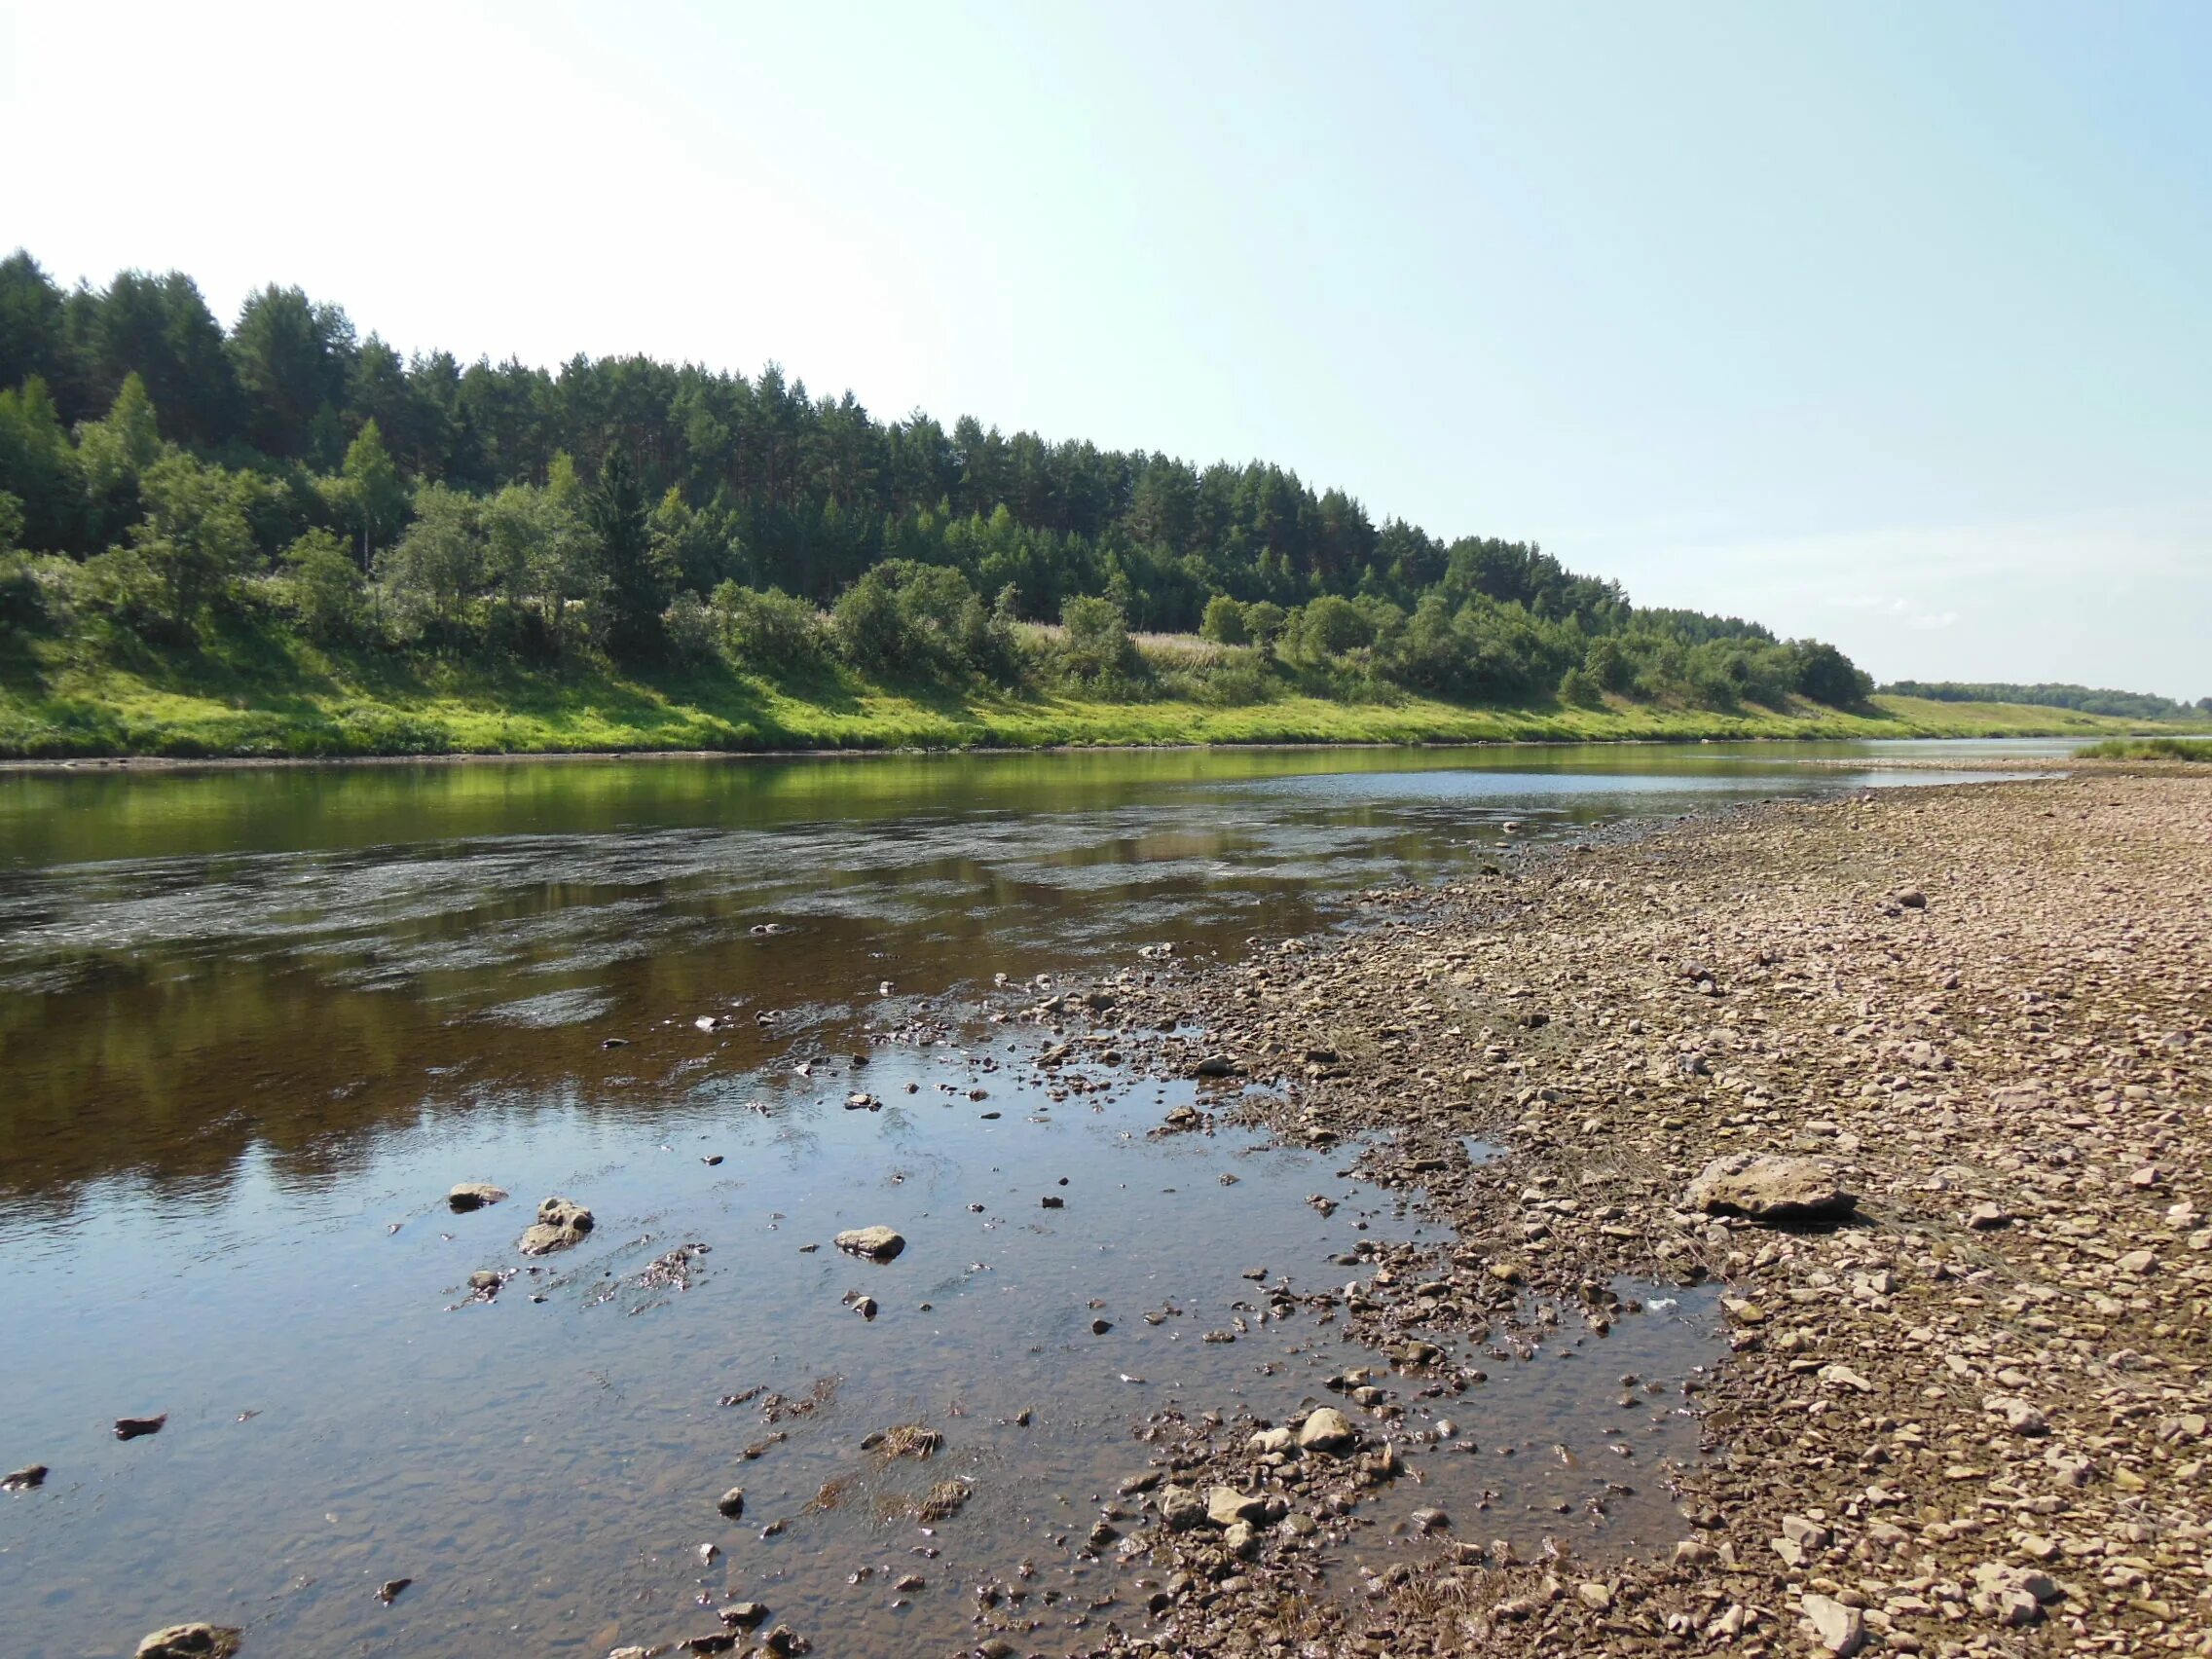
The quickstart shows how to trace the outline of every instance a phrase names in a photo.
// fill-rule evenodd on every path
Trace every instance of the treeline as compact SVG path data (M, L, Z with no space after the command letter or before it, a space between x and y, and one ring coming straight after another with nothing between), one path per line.
M1572 573L1534 544L1470 536L1448 541L1267 463L1210 465L912 416L879 423L851 396L817 399L772 365L756 379L639 358L573 358L557 371L432 353L405 359L374 334L360 340L343 310L276 285L253 294L226 332L188 276L125 272L104 289L60 289L25 252L0 264L0 629L62 636L90 648L173 650L226 630L287 627L330 649L551 663L596 651L635 667L709 652L762 670L832 655L871 671L1016 680L1048 670L1142 694L1147 659L1121 647L1097 658L1098 632L1209 633L1230 679L1304 674L1348 689L1405 686L1477 700L1625 696L1700 704L1859 701L1872 684L1832 645L1780 640L1752 622L1632 606L1617 584Z
M2124 719L2185 719L2200 714L2212 714L2212 696L2201 697L2194 706L2158 695L2064 683L2018 684L2014 683L1899 681L1882 688L1891 693L1946 702L1990 701L2061 708Z

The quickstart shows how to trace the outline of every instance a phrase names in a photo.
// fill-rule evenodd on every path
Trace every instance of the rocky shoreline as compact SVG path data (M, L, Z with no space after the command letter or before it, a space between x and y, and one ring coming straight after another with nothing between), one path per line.
M2212 781L2083 771L2059 781L1932 788L1736 811L1636 836L1503 855L1456 886L1367 894L1379 924L1337 941L1279 941L1240 962L1185 972L1157 959L1037 1018L1152 1040L1146 1061L1204 1081L1203 1107L1161 1132L1257 1122L1298 1145L1362 1144L1361 1176L1411 1191L1459 1233L1451 1250L1365 1249L1332 1311L1397 1362L1388 1376L1346 1379L1344 1398L1274 1423L1212 1415L1148 1426L1155 1464L1132 1475L1092 1539L1151 1586L1150 1612L1093 1631L1095 1653L2212 1652ZM1708 1455L1679 1477L1680 1538L1647 1560L1517 1562L1395 1482L1413 1446L1399 1398L1451 1396L1469 1433L1481 1433L1480 1381L1451 1350L1514 1320L1613 1322L1624 1279L1717 1285L1730 1356L1695 1387ZM1709 1209L1689 1188L1717 1160L1763 1153L1802 1160L1857 1200L1791 1220ZM1313 1595L1312 1551L1359 1504L1396 1506L1422 1550L1347 1599ZM989 1653L1025 1651L1020 1621L984 1608Z

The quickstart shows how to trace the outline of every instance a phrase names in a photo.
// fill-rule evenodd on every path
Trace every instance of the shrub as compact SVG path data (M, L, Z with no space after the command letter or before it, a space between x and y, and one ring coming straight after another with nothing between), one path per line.
M1568 669L1562 678L1559 686L1559 696L1564 703L1574 706L1591 707L1600 705L1603 700L1603 688L1596 677L1581 666Z
M1226 645L1242 645L1248 643L1251 637L1244 607L1230 595L1216 594L1207 602L1201 623L1201 634L1207 640Z
M715 658L722 630L720 620L695 593L687 591L678 594L661 614L662 632L671 654L681 660L703 661Z
M363 633L367 610L365 586L357 564L330 532L316 529L297 538L282 556L286 571L279 589L279 602L309 637L327 644L353 639Z
M1110 676L1126 677L1134 657L1123 609L1108 599L1079 596L1066 601L1061 614L1065 635L1062 645L1062 656L1066 671L1074 679L1096 682Z
M817 665L822 660L825 645L820 617L812 606L778 589L757 590L727 580L715 589L711 603L732 655L745 667L793 668Z

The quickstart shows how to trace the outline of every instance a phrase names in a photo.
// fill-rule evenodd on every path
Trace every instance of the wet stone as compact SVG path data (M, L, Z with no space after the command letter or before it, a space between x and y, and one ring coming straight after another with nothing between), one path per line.
M842 1232L836 1235L833 1241L837 1248L851 1254L878 1261L889 1261L903 1251L906 1241L903 1236L888 1226L875 1225Z
M526 1255L541 1255L572 1247L590 1234L596 1224L591 1210L563 1198L553 1197L541 1201L536 1220L523 1235L518 1247Z

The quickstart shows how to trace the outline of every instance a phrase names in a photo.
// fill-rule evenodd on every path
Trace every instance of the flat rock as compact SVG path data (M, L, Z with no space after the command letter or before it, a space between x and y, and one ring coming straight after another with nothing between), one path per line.
M841 1232L835 1235L833 1242L839 1250L879 1261L888 1261L898 1256L906 1245L903 1236L888 1226L877 1225Z
M1734 1154L1711 1161L1687 1189L1684 1207L1714 1213L1734 1213L1758 1221L1782 1222L1837 1219L1849 1214L1856 1208L1857 1196L1841 1187L1831 1166L1823 1160L1773 1155Z
M1826 1596L1809 1593L1801 1599L1801 1606L1823 1649L1838 1659L1848 1659L1864 1644L1863 1619L1860 1611Z
M463 1213L497 1204L509 1197L505 1191L485 1183L461 1183L453 1187L447 1196L448 1207L456 1213Z

